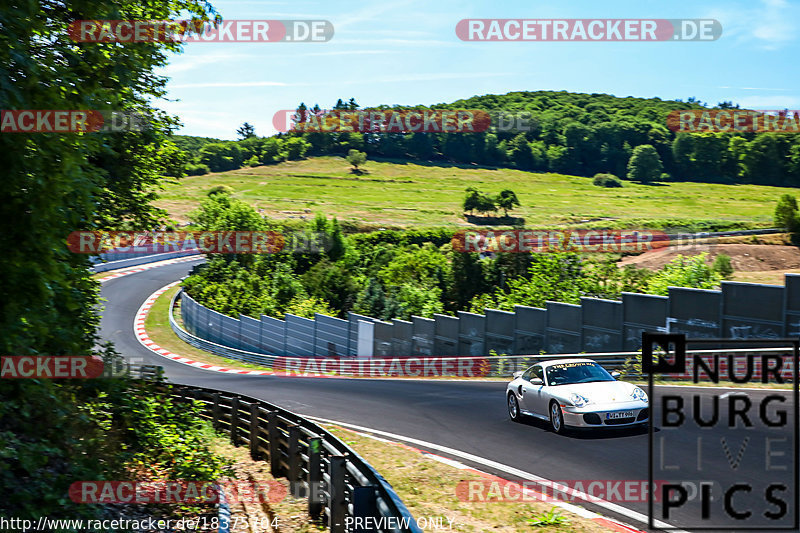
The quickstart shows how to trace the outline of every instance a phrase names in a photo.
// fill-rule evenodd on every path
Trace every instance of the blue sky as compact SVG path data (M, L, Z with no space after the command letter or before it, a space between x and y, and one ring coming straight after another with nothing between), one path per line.
M272 117L277 110L294 108L302 101L329 109L339 99L354 97L362 107L383 104L434 104L477 95L524 90L558 90L668 99L695 97L712 105L727 99L755 109L800 109L800 87L796 65L800 50L795 26L800 17L800 3L783 0L654 1L646 0L572 0L560 3L535 0L402 0L398 1L266 0L217 0L214 5L224 19L324 19L332 22L336 33L331 41L320 43L190 43L161 73L170 77L168 101L158 102L159 107L180 117L185 126L178 133L234 139L236 128L246 121L254 125L259 136L273 134ZM457 21L468 18L713 18L722 22L722 38L711 42L465 42L454 35Z

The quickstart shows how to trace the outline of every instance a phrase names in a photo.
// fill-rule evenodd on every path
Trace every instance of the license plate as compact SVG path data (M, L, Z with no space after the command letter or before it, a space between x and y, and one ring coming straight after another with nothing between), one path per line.
M608 419L612 419L627 418L635 416L633 411L621 411L619 412L611 412L607 413L606 418Z

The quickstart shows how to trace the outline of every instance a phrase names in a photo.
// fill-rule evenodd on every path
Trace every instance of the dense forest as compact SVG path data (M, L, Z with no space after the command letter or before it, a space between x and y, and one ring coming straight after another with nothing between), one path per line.
M418 106L413 109L481 109L489 112L528 113L530 132L500 131L494 127L482 133L417 133L291 132L267 138L257 137L251 129L245 132L246 138L239 141L192 143L187 170L190 174L231 170L246 165L268 164L309 155L345 155L351 149L364 151L371 157L444 161L586 176L607 173L623 178L628 177L628 166L635 148L648 145L653 147L664 169L659 180L691 181L800 186L800 135L788 133L675 133L666 127L669 111L685 109L703 109L708 107L691 97L685 102L560 91L535 91L481 96L428 107ZM355 109L358 105L351 99L346 105L340 99L332 109ZM713 108L739 108L730 102L722 102ZM398 107L380 109L408 109ZM297 109L306 109L305 103Z

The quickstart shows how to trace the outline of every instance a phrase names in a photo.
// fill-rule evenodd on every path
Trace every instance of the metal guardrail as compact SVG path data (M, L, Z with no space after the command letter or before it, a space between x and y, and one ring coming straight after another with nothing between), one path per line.
M182 292L180 289L173 296L170 302L168 313L170 326L175 334L182 340L188 344L197 348L219 356L271 368L278 357L240 350L226 346L214 343L191 334L180 326L175 319L174 312L175 305Z
M207 388L172 385L166 391L179 402L201 401L204 406L202 416L213 423L215 428L228 433L234 445L248 445L253 460L268 460L272 477L286 477L289 482L289 494L308 499L308 515L327 526L332 533L345 533L348 518L366 517L375 518L372 523L378 525L377 533L422 533L413 517L389 483L368 463L348 446L322 427L300 416L274 405L252 397ZM393 527L380 530L381 523Z
M395 491L382 475L352 449L328 431L303 417L272 404L248 396L207 388L161 383L160 388L179 402L200 401L203 405L202 417L212 422L214 429L228 433L234 446L247 445L252 459L269 461L271 475L276 478L285 477L289 482L289 494L295 497L308 499L308 516L327 526L332 533L345 533L348 517L374 518L373 524L388 524L396 527L375 529L375 533L422 533L413 517ZM163 366L122 363L131 377L159 381L163 376ZM381 521L380 517L393 519Z
M215 429L228 433L234 446L248 445L251 459L269 461L270 472L274 478L284 477L289 480L289 495L308 500L308 516L329 528L332 533L343 533L347 531L348 518L374 518L375 533L423 533L416 521L392 487L381 474L351 448L322 427L309 420L275 405L248 396L200 387L161 384L162 390L180 402L200 401L204 407L201 416L212 423ZM139 365L127 363L127 375L147 380L160 379L164 372L163 367L152 365ZM395 525L381 529L380 524ZM221 506L220 512L231 512Z

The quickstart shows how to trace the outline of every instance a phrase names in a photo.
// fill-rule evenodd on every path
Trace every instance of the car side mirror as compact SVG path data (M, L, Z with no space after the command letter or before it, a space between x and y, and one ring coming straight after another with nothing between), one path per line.
M611 371L611 376L616 379L620 377L621 375L621 373L617 371L613 371L612 373Z
M522 371L517 371L513 373L513 378L515 379L520 377L523 373Z
M535 377L530 380L530 381L532 385L543 385L543 381L541 378Z

